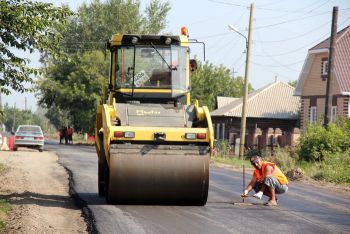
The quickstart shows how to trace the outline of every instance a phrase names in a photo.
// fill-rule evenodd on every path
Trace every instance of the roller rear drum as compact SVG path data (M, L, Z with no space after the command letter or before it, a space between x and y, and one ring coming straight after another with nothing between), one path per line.
M209 148L206 146L180 146L158 145L128 145L112 145L110 152L109 169L109 179L106 194L108 203L139 203L162 204L205 205L208 196L209 174Z

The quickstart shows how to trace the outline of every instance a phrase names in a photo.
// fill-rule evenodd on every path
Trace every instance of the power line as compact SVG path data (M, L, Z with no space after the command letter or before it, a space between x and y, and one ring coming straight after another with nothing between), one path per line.
M268 11L282 12L287 13L306 13L310 11L300 10L292 10L280 9L276 9L260 7L254 7L257 9ZM209 0L207 1L211 2L224 5L234 6L248 8L250 7L247 5L238 4L234 3L221 1L217 0ZM301 8L304 9L306 8Z
M314 45L316 42L325 40L325 37L329 35L329 32L327 32L327 33L323 35L318 39L296 49L288 51L283 53L269 55L272 56L280 56L294 53L300 50L310 46L310 45ZM251 56L262 57L266 57L266 55L260 54L254 54ZM349 17L340 24L339 23L340 28L346 21L350 19L350 17Z
M287 20L280 22L272 24L260 26L259 27L255 27L254 30L264 29L265 28L272 27L280 25L289 23L298 21L313 17L321 15L329 14L332 12L322 12L324 13L314 14L316 15L311 15L304 17L299 17L292 19Z
M262 67L260 68L268 72L278 76L279 77L283 77L289 80L294 80L292 79L291 78L284 75L281 75L280 73L273 71L272 71L268 69L264 66L259 64L254 64L256 65L260 67Z
M294 62L290 64L283 64L279 61L281 60L276 59L272 56L266 51L265 50L263 45L261 45L261 49L263 53L267 55L267 57L275 63L274 65L264 65L265 66L274 67L283 67L288 68L286 69L293 71L297 71L293 68L290 68L289 66L297 64L301 64L300 63L305 61L304 59L296 62ZM257 35L260 39L260 35L261 36L259 32L257 32ZM263 65L263 64L258 64L260 65L264 66ZM254 63L257 64L259 63ZM278 65L275 65L276 64Z
M319 26L306 32L301 35L300 35L293 37L285 39L269 41L258 40L254 40L254 42L263 43L275 43L284 42L307 36L309 36L308 33L310 33L318 30L318 29L323 27L329 24L330 24L331 20L326 23Z
M240 38L237 38L233 43L229 43L230 45L228 49L227 47L224 53L222 53L222 55L219 60L220 61L224 60L224 58L225 60L227 56L230 55L233 50L237 45L238 40L240 40Z
M232 34L232 32L225 32L227 33L223 33L211 35L202 37L197 38L199 39L206 39L216 37L225 35ZM233 21L237 24L240 23L244 16L248 11L244 11L237 19L238 20Z
M242 68L245 63L245 61L241 61L243 62L239 65L241 66L238 66L237 72L239 72L241 68Z
M193 25L198 24L209 21L215 21L217 19L221 19L222 15L218 16L217 18L213 18L212 15L209 16L203 19L191 22L188 23L187 26L190 27ZM222 14L225 15L232 15L233 13L232 8L231 10L224 13ZM174 28L170 28L170 30L175 30L179 28L180 27L172 27ZM243 12L242 16L238 18L238 19L242 17L249 9L248 7L247 11Z
M218 37L223 36L225 36L233 33L229 32L226 32L226 33L215 34L206 36L198 37L197 38L201 40L206 39Z
M284 17L289 15L284 14L282 15L271 17L260 18L259 20L263 20L270 19L268 20ZM305 7L301 8L302 9L306 9L310 7L310 6L314 6L318 1L319 3L319 0L316 0L316 1L309 5ZM312 9L305 13L300 15L299 17L307 14L310 13L319 7L318 5L317 7ZM301 12L295 12L293 13L289 13L292 14L298 14ZM321 6L329 1L327 0L325 0L324 4L323 2Z
M284 1L287 1L285 0L278 0L272 3L269 3L255 6L259 8L260 7L270 6L278 4Z
M305 59L302 60L300 60L296 62L288 64L282 64L277 61L278 60L273 60L277 63L279 63L278 65L266 64L262 64L252 61L253 64L261 66L274 67L281 67L281 66L291 70L294 71L298 71L287 66L296 65L294 64L299 64L305 61Z

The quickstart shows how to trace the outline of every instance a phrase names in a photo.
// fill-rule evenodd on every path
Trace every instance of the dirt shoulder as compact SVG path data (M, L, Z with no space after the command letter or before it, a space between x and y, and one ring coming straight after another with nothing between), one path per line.
M43 152L21 149L16 152L10 152L0 151L0 163L4 164L5 168L0 175L0 199L8 200L11 204L12 208L6 221L7 225L5 233L87 233L87 227L82 214L81 210L76 207L73 200L69 195L69 186L68 175L64 168L58 164L58 158L54 153L48 152Z

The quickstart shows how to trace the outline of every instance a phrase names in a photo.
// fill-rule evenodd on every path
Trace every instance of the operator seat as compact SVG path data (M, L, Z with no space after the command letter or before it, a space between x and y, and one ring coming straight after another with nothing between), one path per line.
M159 85L162 86L170 86L171 84L171 73L169 70L165 69L153 69L152 72L152 74L150 78L150 82L152 86L157 86L159 80Z

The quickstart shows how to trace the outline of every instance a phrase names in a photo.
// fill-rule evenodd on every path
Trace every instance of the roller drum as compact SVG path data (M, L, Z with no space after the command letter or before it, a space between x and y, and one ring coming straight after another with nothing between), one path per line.
M120 145L110 149L109 172L109 180L107 196L107 200L112 203L133 203L170 204L205 205L208 196L209 174L209 148L205 146L170 146L148 145L128 145L130 146Z

